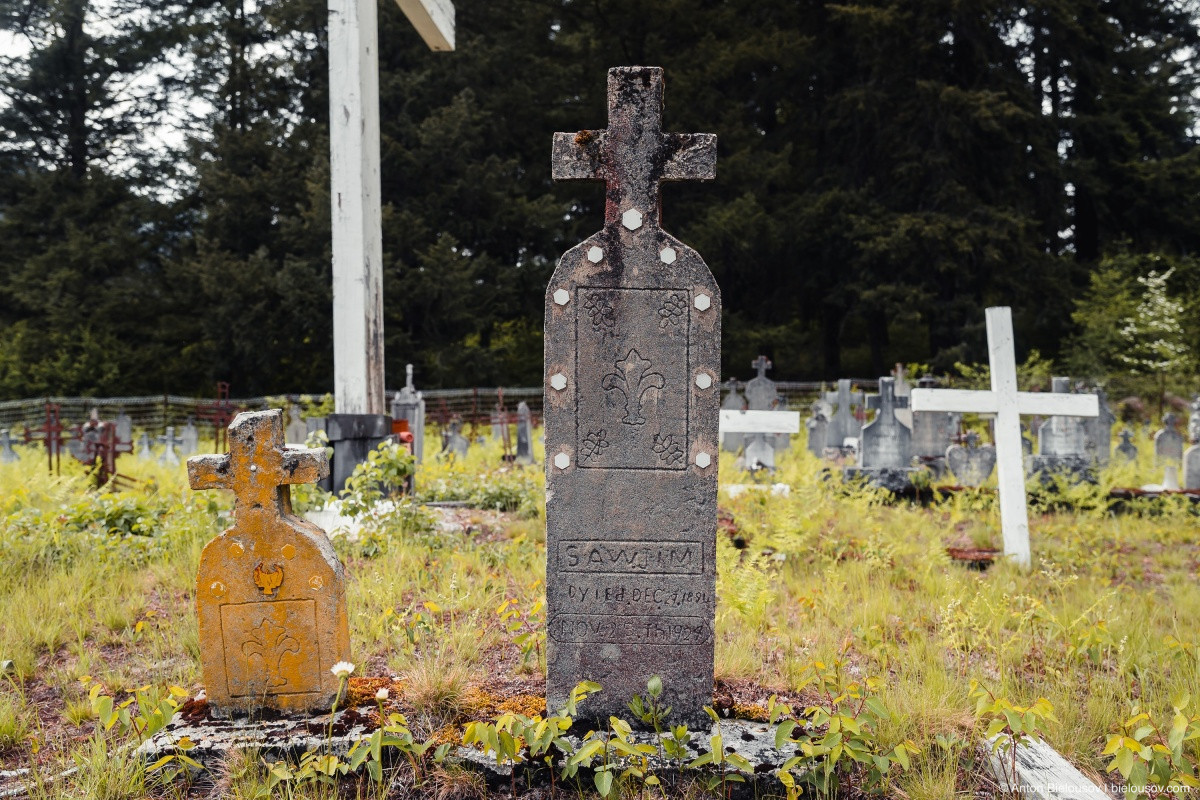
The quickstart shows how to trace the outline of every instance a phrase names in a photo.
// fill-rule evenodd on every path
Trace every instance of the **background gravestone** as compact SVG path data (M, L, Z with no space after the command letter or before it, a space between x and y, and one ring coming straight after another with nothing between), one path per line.
M185 456L189 456L197 452L199 445L199 434L192 417L188 416L186 425L180 435L180 455Z
M167 426L164 435L156 439L165 446L158 458L158 463L166 465L177 465L181 463L179 456L175 448L183 444L183 439L174 435L175 430L174 426Z
M461 433L462 421L455 418L449 422L442 431L442 443L441 454L452 454L456 459L465 459L469 451L470 441Z
M716 282L700 255L661 229L660 181L714 178L717 138L710 134L671 134L662 132L663 77L661 68L623 67L608 71L608 129L554 134L553 177L607 182L604 229L563 255L547 288L545 338L546 398L545 403L548 645L547 698L549 709L558 710L579 680L595 680L605 688L581 709L592 720L628 714L627 703L656 674L664 679L664 702L674 708L672 720L697 725L708 723L703 709L712 699L721 304Z
M912 386L908 381L903 363L897 363L893 372L895 383L894 394L896 398L906 400L910 397ZM895 415L898 420L912 430L914 435L914 447L917 428L914 424L914 412L907 406L895 408ZM944 457L944 448L938 455Z
M1132 432L1126 429L1119 434L1120 442L1115 451L1127 462L1135 462L1138 455L1138 449L1132 442Z
M392 404L392 414L393 420L406 420L413 437L413 452L417 463L422 463L424 450L425 418L426 406L423 394L415 389L413 378L413 364L406 364L406 384L394 397Z
M1036 473L1066 472L1081 478L1089 477L1094 459L1087 449L1087 430L1081 417L1053 415L1037 426L1037 454L1032 460L1032 470ZM1073 390L1070 377L1052 377L1052 393L1069 394Z
M1115 416L1107 402L1107 393L1102 389L1095 389L1099 402L1099 416L1094 418L1083 418L1082 423L1085 434L1085 451L1094 463L1103 466L1109 465L1112 446L1112 427L1116 420Z
M775 468L775 453L787 449L790 443L790 436L786 434L748 433L744 435L744 462L747 469L765 468L771 470ZM772 362L766 357L761 355L751 364L758 374L746 384L745 395L748 410L763 411L777 410L781 402L775 382L766 376L766 372L773 367Z
M1182 460L1184 438L1176 428L1178 417L1172 413L1167 413L1163 419L1164 427L1153 435L1156 466L1170 461L1177 463Z
M836 404L836 409L828 424L826 441L827 447L842 448L846 439L859 440L862 430L861 423L854 417L851 406L856 404L861 405L863 401L863 392L851 392L851 381L847 379L838 379L836 392L827 393L824 398L826 402Z
M132 421L123 408L121 409L115 421L116 429L116 437L119 442L133 442L132 425Z
M913 457L932 469L934 473L940 475L944 468L948 448L955 444L961 424L961 414L953 412L912 411L911 409L897 409L895 415L899 421L904 422L901 412L907 412L907 417L911 423L911 450ZM918 388L936 388L937 381L927 375L918 381ZM898 399L903 396L896 394Z
M1195 490L1200 489L1200 445L1193 445L1186 450L1183 455L1183 488L1189 490Z
M285 440L288 444L303 445L307 442L308 430L307 424L303 418L300 406L296 404L289 404L288 409L287 423L285 431Z
M962 486L977 487L985 483L994 470L996 462L996 454L994 445L979 446L979 435L972 431L966 435L966 444L954 444L947 448L945 459L947 466Z
M721 410L734 410L741 411L747 408L745 400L738 392L739 382L735 379L731 379L723 385L727 393L721 405ZM722 433L720 435L720 444L722 449L727 452L736 453L740 451L744 440L744 435L740 433Z
M518 406L517 415L516 440L516 450L515 457L516 463L525 464L534 464L532 449L532 416L530 408L525 401L521 401Z
M143 431L138 439L137 448L137 458L141 460L152 460L154 456L150 437L148 432Z
M827 406L821 402L814 402L812 406L812 413L805 424L807 433L806 444L808 451L818 458L822 457L826 446L827 432L829 422L826 410Z
M878 411L875 419L863 427L860 442L858 466L844 468L844 475L849 478L862 476L875 485L897 493L910 487L911 461L911 431L895 417L894 411L898 406L907 405L908 400L897 400L894 396L894 377L881 377L879 383L879 394L867 397L868 407Z
M350 660L344 572L325 533L315 525L292 514L289 485L315 482L329 473L325 449L286 447L281 409L239 414L228 427L229 454L192 457L188 462L189 483L194 490L221 488L235 492L234 525L209 542L202 551L197 577L197 602L201 662L208 701L216 715L270 708L283 711L328 710L340 685L329 669L337 662Z
M19 457L12 448L12 440L10 430L6 428L0 431L0 463L13 463L19 461Z

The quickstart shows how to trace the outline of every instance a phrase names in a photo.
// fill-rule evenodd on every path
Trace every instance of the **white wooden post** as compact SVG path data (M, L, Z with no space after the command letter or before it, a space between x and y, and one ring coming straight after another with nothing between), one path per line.
M378 73L378 47L377 0L328 0L329 26L331 179L334 367L334 388L336 411L342 414L386 414L384 370ZM400 6L433 50L454 49L454 8L451 0L401 0Z
M1073 416L1095 417L1099 415L1098 397L1093 394L1064 394L1019 392L1017 388L1015 350L1010 307L995 307L986 309L992 391L975 391L940 389L912 389L910 403L913 411L934 411L993 414L1004 554L1016 561L1022 568L1028 568L1031 564L1023 452L1020 431L1020 415Z
M335 406L339 414L385 414L383 344L378 76L377 29L377 0L329 0L330 121L334 361Z

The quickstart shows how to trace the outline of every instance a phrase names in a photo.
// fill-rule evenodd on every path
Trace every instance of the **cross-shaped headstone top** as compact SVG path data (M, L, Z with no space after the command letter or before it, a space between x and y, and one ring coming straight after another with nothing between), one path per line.
M752 364L752 367L758 372L757 377L762 378L766 378L766 372L774 367L770 359L765 356L759 355Z
M714 134L663 133L661 119L663 104L663 69L658 67L613 67L608 74L608 129L555 134L553 142L552 167L555 180L603 180L607 183L605 222L606 228L622 223L630 230L637 230L646 222L651 229L661 225L660 183L664 181L711 180L715 178L716 138Z
M908 408L909 398L905 397L896 397L895 392L895 378L880 378L879 394L868 396L867 401L868 408L880 411L880 417L886 419L891 416L896 408Z
M265 514L274 519L291 514L289 485L314 483L328 476L329 466L324 448L289 447L284 443L283 413L278 408L265 411L239 413L229 427L230 453L223 455L203 455L188 459L189 482L193 490L220 488L233 490L236 496L235 515L238 527L242 527L254 516Z

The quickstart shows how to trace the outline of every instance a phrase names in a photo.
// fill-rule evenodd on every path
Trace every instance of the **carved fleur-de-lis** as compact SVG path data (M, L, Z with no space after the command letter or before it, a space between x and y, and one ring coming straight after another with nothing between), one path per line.
M643 396L652 389L663 390L665 383L663 376L659 373L650 371L652 367L651 362L642 358L635 349L631 349L625 358L616 362L614 366L616 371L603 376L601 384L603 389L621 391L625 400L625 415L621 422L626 424L637 425L645 424L646 419L641 415Z
M248 657L257 656L262 659L266 669L268 687L275 688L286 685L289 681L280 675L280 664L285 654L300 654L300 645L296 639L288 635L284 628L264 617L250 639L242 645L242 653Z

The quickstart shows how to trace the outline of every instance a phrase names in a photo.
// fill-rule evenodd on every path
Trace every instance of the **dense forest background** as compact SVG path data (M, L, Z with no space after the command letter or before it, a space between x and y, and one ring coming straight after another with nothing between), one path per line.
M718 181L668 187L663 225L703 253L724 291L726 375L747 376L756 353L771 355L778 379L884 375L898 359L944 369L985 358L984 306L1012 304L1022 355L1034 348L1079 378L1159 371L1195 376L1200 345L1200 153L1197 138L1197 4L1156 0L866 0L457 0L458 51L429 53L391 0L379 0L388 384L400 385L405 362L414 362L421 387L540 384L543 291L557 256L601 225L603 187L550 181L551 132L605 126L605 69L623 63L666 67L666 129L719 134ZM317 0L0 0L7 53L0 51L0 396L210 392L214 379L230 380L237 395L327 390L332 383L325 3Z

